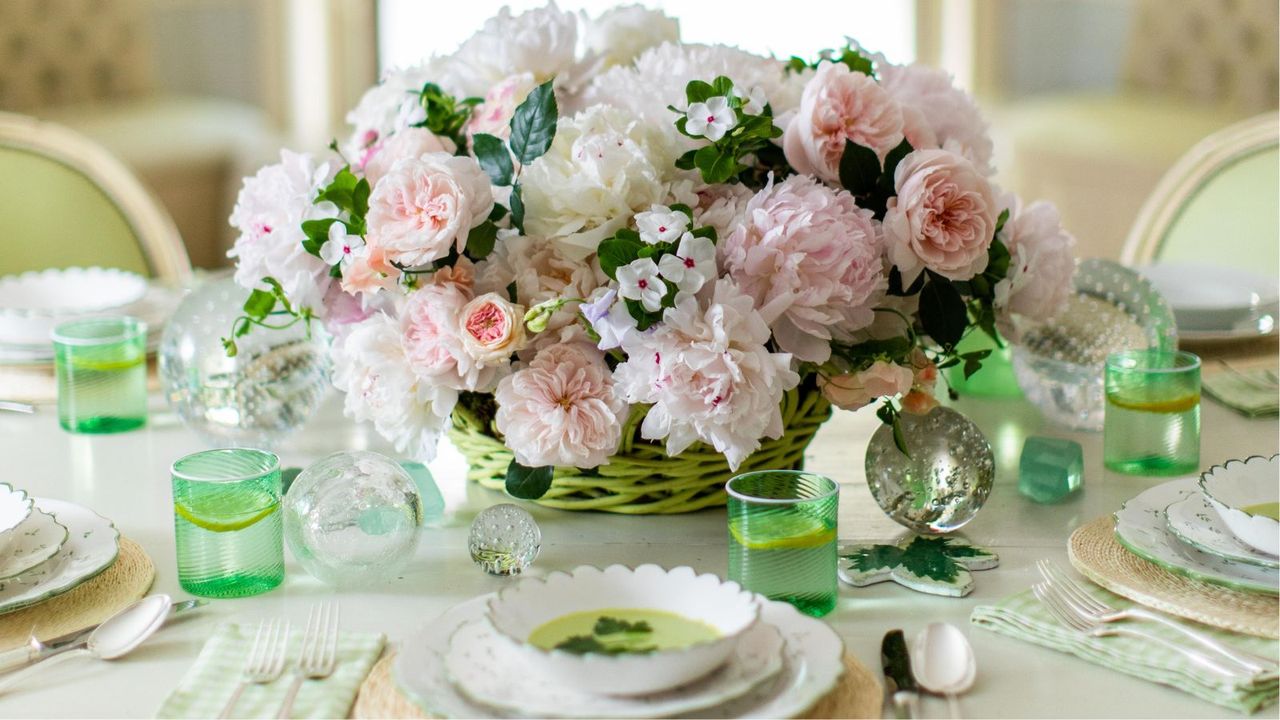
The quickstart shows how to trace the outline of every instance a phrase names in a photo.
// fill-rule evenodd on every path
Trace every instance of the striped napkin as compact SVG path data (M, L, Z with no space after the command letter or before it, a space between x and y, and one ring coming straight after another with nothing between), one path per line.
M1280 678L1274 673L1233 680L1196 666L1185 657L1141 638L1122 636L1091 638L1068 629L1055 620L1029 590L1009 597L992 606L977 606L971 616L971 622L979 627L1073 655L1105 667L1183 690L1209 702L1249 713L1275 703L1280 689ZM1280 651L1278 641L1231 633L1201 625L1187 623L1234 648L1275 659ZM1191 644L1186 638L1158 624L1143 621L1140 629L1181 645ZM1133 607L1134 603L1090 585L1087 589L1100 600L1116 608Z
M157 718L204 718L217 717L241 680L243 668L257 631L257 625L224 624L216 629L179 685L157 711ZM325 681L305 681L296 697L292 716L296 718L346 718L361 685L381 653L385 643L385 636L377 634L341 633L337 647L337 668ZM271 684L246 686L231 716L237 718L275 718L293 678L291 673L300 651L303 631L296 628L291 634L285 673Z

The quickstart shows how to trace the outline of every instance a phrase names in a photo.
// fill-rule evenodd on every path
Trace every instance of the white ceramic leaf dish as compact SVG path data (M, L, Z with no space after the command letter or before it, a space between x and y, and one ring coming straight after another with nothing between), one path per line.
M1202 474L1199 481L1200 490L1235 537L1250 547L1274 557L1280 554L1280 520L1247 510L1253 505L1280 502L1280 454L1268 458L1254 456L1244 460L1231 460Z
M0 581L17 578L31 572L59 553L69 537L69 531L51 514L35 509L30 516L15 530L15 536L12 542L0 556Z
M1217 512L1201 492L1195 492L1172 504L1166 510L1166 520L1169 530L1183 542L1206 553L1226 559L1273 569L1280 568L1280 559L1261 552L1243 543L1231 532Z
M31 514L33 510L33 501L24 490L16 489L6 483L0 483L0 556L4 553L13 541L15 537L15 531Z

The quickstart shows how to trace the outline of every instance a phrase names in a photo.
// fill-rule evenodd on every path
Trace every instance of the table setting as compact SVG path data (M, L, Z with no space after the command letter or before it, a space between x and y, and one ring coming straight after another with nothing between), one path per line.
M1280 692L1280 494L1275 277L1157 262L1137 267L1074 255L1075 241L1050 202L1024 200L996 185L985 123L974 101L939 70L895 64L856 43L783 62L727 47L680 43L665 14L636 7L591 19L550 6L492 18L453 55L386 75L350 113L351 133L320 154L289 151L245 181L232 216L234 267L177 290L114 268L63 268L0 278L0 451L11 471L0 476L0 706L23 716L477 718L1205 716L1273 712ZM625 58L575 42L587 32L653 37Z

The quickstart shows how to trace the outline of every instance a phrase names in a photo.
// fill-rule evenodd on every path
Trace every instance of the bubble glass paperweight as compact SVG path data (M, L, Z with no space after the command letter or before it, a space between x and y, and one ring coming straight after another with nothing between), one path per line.
M541 531L531 514L514 504L504 503L489 507L479 513L472 523L469 534L468 545L471 560L487 573L502 576L519 574L530 566L540 551Z
M351 451L332 454L307 467L293 481L284 499L284 525L286 542L295 559L314 577L334 586L353 586L385 581L401 571L412 558L417 547L422 516L421 496L413 477L398 462L379 454L366 451Z

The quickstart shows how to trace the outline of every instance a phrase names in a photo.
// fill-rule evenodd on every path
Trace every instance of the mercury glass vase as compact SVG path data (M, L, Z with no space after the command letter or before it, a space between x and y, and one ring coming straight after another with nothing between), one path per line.
M925 416L902 412L900 423L908 455L904 455L895 443L891 426L882 426L874 433L868 446L865 463L866 475L871 492L878 505L894 521L918 533L937 534L954 531L971 521L987 500L994 481L994 458L990 445L981 431L972 421L950 408L938 407Z

